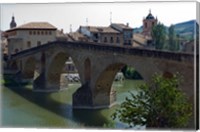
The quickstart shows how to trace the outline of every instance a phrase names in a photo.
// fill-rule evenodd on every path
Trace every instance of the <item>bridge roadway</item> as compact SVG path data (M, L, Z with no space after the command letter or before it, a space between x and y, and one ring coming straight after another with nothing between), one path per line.
M145 82L147 82L151 80L153 74L158 73L162 74L164 76L169 77L178 72L183 76L183 80L180 85L180 87L187 95L194 108L195 94L194 78L195 74L194 59L195 58L193 54L162 51L147 49L128 47L109 45L85 42L54 41L40 46L25 50L10 56L9 63L9 67L19 71L17 79L33 79L33 90L36 91L50 92L60 90L60 76L63 72L63 68L68 57L71 57L78 71L80 77L80 81L82 85L73 95L73 107L76 108L94 109L111 107L114 103L116 99L116 94L113 90L112 83L117 72L126 65L134 67L142 76Z

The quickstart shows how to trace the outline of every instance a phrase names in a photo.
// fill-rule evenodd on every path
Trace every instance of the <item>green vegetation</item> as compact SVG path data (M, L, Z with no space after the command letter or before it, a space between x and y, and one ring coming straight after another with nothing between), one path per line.
M12 75L4 75L1 79L1 84L7 86L15 86L26 85L30 85L30 83L26 82L21 83L23 82L18 82L14 80Z
M153 77L152 82L147 84L144 84L138 87L141 89L137 94L134 94L130 92L131 96L130 98L126 98L126 99L115 112L112 116L114 120L118 118L120 121L126 123L131 127L138 125L142 126L146 125L146 127L163 128L179 128L187 126L188 121L190 118L192 113L192 109L191 105L188 101L186 96L178 87L181 81L181 78L179 74L172 75L174 76L170 78L165 78L161 75L155 74Z
M174 30L176 34L178 34L181 39L189 41L193 40L194 36L194 26L196 22L195 20L192 20L188 21L180 23L174 24ZM134 28L134 33L141 33L143 29L142 29L143 27L142 26L138 28ZM168 32L168 27L165 26L166 31Z
M168 30L169 30L168 35L168 49L171 51L178 51L180 47L179 45L180 45L179 39L180 41L180 37L178 34L177 36L174 29L174 25L171 25Z
M133 67L125 66L122 70L123 73L126 79L144 79L142 77Z
M166 30L164 25L160 23L159 23L153 27L152 30L152 31L151 35L152 33L153 43L156 49L160 49L161 50L162 48L163 50L166 42Z

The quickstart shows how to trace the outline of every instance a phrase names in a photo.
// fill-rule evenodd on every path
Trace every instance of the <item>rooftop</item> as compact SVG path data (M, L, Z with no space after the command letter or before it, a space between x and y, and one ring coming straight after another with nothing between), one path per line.
M148 15L147 15L146 19L155 19L153 15L151 14L151 10L150 10Z
M77 31L78 32L71 32L67 35L74 41L89 41L89 39L84 35Z
M108 33L119 33L119 32L110 27L106 27L94 26L82 26L80 27L85 27L86 28L91 32L95 32Z
M29 22L31 23L27 23L14 28L7 30L7 32L15 30L22 30L37 29L47 29L56 30L57 28L51 24L47 22Z
M129 27L128 23L127 25L126 25L122 23L113 23L110 25L114 25L119 27L123 29L131 29L132 30L134 28Z

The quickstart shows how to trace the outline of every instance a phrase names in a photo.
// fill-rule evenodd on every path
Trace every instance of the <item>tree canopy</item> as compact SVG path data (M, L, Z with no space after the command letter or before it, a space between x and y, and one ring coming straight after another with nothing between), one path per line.
M112 115L113 119L118 119L122 122L126 123L131 127L138 125L142 126L146 125L146 127L163 128L178 128L185 127L187 124L192 112L192 108L190 103L188 102L187 97L179 88L179 85L181 81L181 78L179 74L174 74L172 78L167 78L157 74L155 74L152 79L152 82L139 86L140 91L136 94L130 92L131 96L132 97L126 98L126 99L115 112L115 113Z
M159 23L153 27L152 30L151 35L152 33L153 42L156 50L157 49L163 49L166 41L166 30L164 25L160 23Z
M168 49L171 51L178 51L180 48L179 44L181 43L179 42L180 40L179 41L180 37L178 34L177 36L174 29L174 25L171 25L168 30L169 30L168 37L169 41L168 39Z

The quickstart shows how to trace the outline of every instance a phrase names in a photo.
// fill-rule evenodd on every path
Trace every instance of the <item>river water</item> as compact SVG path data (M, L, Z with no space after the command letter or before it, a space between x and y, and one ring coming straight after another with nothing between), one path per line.
M113 127L118 129L122 129L127 127L126 125L118 121L113 121L111 117L112 114L122 101L129 95L128 91L137 92L137 86L143 82L143 81L130 80L126 80L122 82L114 82L113 85L117 93L117 104L111 108L107 109L93 110L72 110L72 95L81 84L77 83L69 84L68 88L65 89L58 92L50 93L45 93L33 92L31 84L24 86L3 86L1 91L2 95L1 102L1 127L22 127L24 128L29 127L34 128L32 127L43 128L106 128Z

